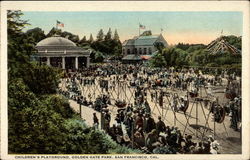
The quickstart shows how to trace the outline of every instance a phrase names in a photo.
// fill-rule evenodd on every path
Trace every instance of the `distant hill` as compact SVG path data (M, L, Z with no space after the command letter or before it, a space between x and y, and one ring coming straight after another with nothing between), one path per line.
M241 54L241 37L231 36L222 36L213 41L209 44L208 45L206 49L207 49L209 53L214 55L216 54L220 54L229 53L234 55Z

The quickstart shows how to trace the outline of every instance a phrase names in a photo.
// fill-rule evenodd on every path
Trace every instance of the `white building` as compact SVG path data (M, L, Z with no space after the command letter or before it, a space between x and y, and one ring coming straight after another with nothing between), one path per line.
M144 36L135 37L132 39L131 39L124 41L122 45L123 55L135 54L144 55L150 55L156 51L158 51L157 50L154 45L157 42L161 42L166 48L168 45L168 43L167 42L162 35L162 34L158 35Z
M86 50L76 46L76 44L68 39L61 37L57 36L53 36L53 37L46 38L40 41L36 46L37 52L35 55L35 59L41 63L46 63L46 64L54 67L58 67L64 69L71 69L75 70L79 69L83 67L89 67L91 50Z

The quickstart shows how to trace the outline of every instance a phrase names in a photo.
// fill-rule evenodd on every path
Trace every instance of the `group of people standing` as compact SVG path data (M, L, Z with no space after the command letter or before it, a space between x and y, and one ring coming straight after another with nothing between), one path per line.
M131 102L126 102L125 107L117 109L116 117L114 118L116 122L115 124L111 124L111 120L112 116L107 106L102 107L98 110L101 114L100 121L94 112L93 117L93 124L96 129L102 129L112 137L116 142L130 147L137 148L149 153L213 153L217 153L218 149L218 144L212 137L208 137L207 140L194 142L192 135L182 135L180 130L176 127L171 127L166 125L161 116L153 117L152 111L148 101L149 94L152 102L158 103L161 107L161 99L164 93L162 91L163 89L174 90L178 90L182 93L186 93L182 97L178 95L174 97L171 106L174 111L184 111L188 105L189 97L190 93L195 94L199 93L200 86L204 85L205 87L209 83L212 85L221 85L223 82L221 76L204 75L200 72L193 69L176 69L172 68L166 69L151 69L135 65L110 65L112 64L101 67L96 67L91 69L86 73L84 71L71 76L68 81L72 82L73 88L77 88L78 83L84 87L94 85L98 85L101 90L101 92L107 94L111 99L112 93L121 81L125 82L127 86L132 87L135 91ZM235 105L241 105L239 101L234 100L229 104L232 126L237 131L240 118L239 112L236 112ZM92 101L93 95L82 95L78 92L77 96L86 101ZM93 100L91 107L93 107L95 103Z

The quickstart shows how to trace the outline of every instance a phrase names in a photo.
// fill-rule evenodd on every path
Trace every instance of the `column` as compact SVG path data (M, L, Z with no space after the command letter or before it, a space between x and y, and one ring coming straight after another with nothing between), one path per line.
M78 69L78 57L75 57L75 69Z
M65 57L62 57L62 69L65 69Z
M90 62L90 57L85 57L87 58L86 67L89 68Z
M47 57L47 65L50 66L50 57Z

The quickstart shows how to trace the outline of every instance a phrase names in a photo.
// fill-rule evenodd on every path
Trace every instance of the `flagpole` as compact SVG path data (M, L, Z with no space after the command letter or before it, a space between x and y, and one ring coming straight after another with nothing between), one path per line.
M140 22L139 24L139 37L140 35Z
M56 30L58 30L57 20L56 23Z

